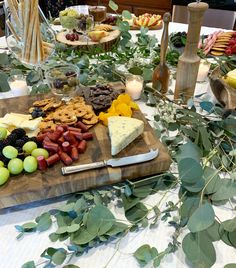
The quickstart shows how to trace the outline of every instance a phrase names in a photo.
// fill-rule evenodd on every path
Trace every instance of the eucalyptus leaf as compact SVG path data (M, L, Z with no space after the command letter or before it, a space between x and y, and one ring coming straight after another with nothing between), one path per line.
M203 171L201 166L200 163L191 158L185 158L181 160L180 160L178 164L179 175L181 180L181 181L192 184L198 182L201 178L202 180Z
M141 265L142 266L144 266L151 262L158 254L158 252L156 248L152 247L152 248L147 244L145 245L143 245L136 250L133 255Z
M139 198L145 198L150 195L150 194L153 190L152 185L147 185L145 186L144 186L136 188L133 189L133 195Z
M51 227L52 223L51 217L49 213L45 213L43 214L39 217L37 219L38 224L37 225L37 229L40 233L41 232L48 230Z
M55 233L51 233L49 236L49 239L53 242L55 242L59 239L59 235Z
M180 146L179 150L180 149L176 157L176 158L179 163L182 159L187 158L191 158L195 160L196 162L200 162L201 154L201 152L198 146L195 144L191 142L187 142L187 143L181 146Z
M205 181L206 186L204 194L212 194L216 192L221 186L221 180L219 174L218 176L219 171L211 168L210 167L206 167L204 170L204 174L203 177Z
M72 233L71 237L70 238L72 243L76 244L77 245L83 245L88 243L93 240L96 236L97 235L91 234L89 233L87 229L84 228L86 227L81 227L76 233Z
M15 229L20 232L24 232L24 228L23 227L19 225L15 225Z
M182 245L183 250L186 255L187 259L192 263L193 267L198 268L210 268L215 263L216 259L216 253L213 245L209 238L205 236L204 232L200 232L194 234L190 233L185 236L183 240Z
M132 14L127 10L123 10L122 12L122 16L124 19L131 20L132 18Z
M26 263L21 266L21 268L36 268L35 262L34 261L30 261Z
M30 223L26 223L21 226L23 227L25 231L29 230L34 229L38 226L37 225L35 222L28 222Z
M5 73L1 72L0 73L0 92L6 92L11 90L11 89L8 82L8 77Z
M58 234L62 234L67 232L68 228L68 226L61 226L63 227L59 227L56 231L55 233Z
M142 220L147 214L148 212L148 210L144 204L140 203L137 204L130 209L126 211L125 210L125 215L127 219L131 222L134 222Z
M236 230L236 217L230 220L227 220L221 223L221 224L225 231L232 232Z
M78 231L80 227L80 224L74 224L72 225L67 227L67 231L68 233L72 233Z
M228 238L229 236L229 241L230 241L232 246L235 248L236 248L236 231L234 228L234 231L230 232L229 231Z
M27 84L31 86L38 82L41 78L39 72L32 70L34 71L30 71L26 78Z
M181 220L181 225L184 226L186 225L190 217L195 211L198 207L199 206L200 198L198 197L192 196L194 197L189 197L184 200L182 205L181 206L180 210Z
M205 203L195 210L194 212L189 219L187 225L190 231L194 233L194 232L198 232L202 231L206 229L214 223L215 215L214 211L212 207L209 203Z
M122 195L122 200L125 211L126 211L133 207L137 204L139 203L140 199L141 198L134 197L130 198L132 197L128 197L124 195Z
M236 268L236 263L231 263L226 265L225 264L224 268Z
M215 220L213 224L214 225L212 225L205 230L206 234L212 242L219 241L221 239L220 228L220 224L219 222Z
M143 74L141 75L143 75L143 79L146 81L151 81L152 79L153 74L153 70L148 68L144 68L143 70Z
M64 261L66 258L67 254L66 250L61 248L62 249L58 249L52 256L52 262L56 264L57 265L61 265Z
M7 65L9 65L10 61L9 63L9 55L8 57L7 53L0 53L0 66Z
M40 256L51 260L51 259L53 255L57 250L56 248L50 247L44 250L44 251Z
M212 102L206 101L202 101L201 103L200 101L200 106L201 108L209 113L212 113L214 110L214 104Z
M118 10L118 6L114 1L110 0L109 1L109 6L113 11L117 11Z
M115 221L115 218L108 208L102 205L97 205L89 211L86 224L87 229L90 234L95 235L102 235L106 233L113 225Z
M186 184L188 183L184 184L183 182L183 187L190 192L195 193L197 193L201 191L205 185L205 181L203 179L199 179L195 184Z
M130 73L136 75L142 75L143 73L142 69L138 67L133 67L128 70L129 72Z
M231 180L227 179L221 179L221 185L217 192L212 195L211 199L214 201L218 201L227 200L236 196L236 181Z
M65 212L69 212L74 210L75 204L74 202L70 203L64 205L59 208L60 211Z

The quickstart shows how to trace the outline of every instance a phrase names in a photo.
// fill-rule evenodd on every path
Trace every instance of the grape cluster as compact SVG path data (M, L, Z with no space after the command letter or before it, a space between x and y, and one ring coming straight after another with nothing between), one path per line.
M45 117L46 115L46 113L39 107L35 107L31 113L32 118L34 119L40 117Z
M187 34L186 32L179 32L172 34L170 38L170 40L174 47L179 48L184 47L186 42Z
M109 14L103 22L103 24L115 25L117 21L117 16L110 15Z
M26 143L31 141L32 142L36 143L36 145L40 147L41 145L41 143L36 139L38 138L34 137L29 138L26 134L25 130L21 128L15 128L5 139L1 140L0 141L0 162L1 160L4 164L4 166L7 166L10 160L10 158L6 157L3 152L4 148L10 148L11 151L12 147L16 149L18 153L17 154L17 158L24 160L25 156L25 154L23 151L23 147Z
M65 36L67 40L74 42L72 41L78 41L80 37L78 33L70 33L72 34L69 33L67 34L65 35L67 36Z

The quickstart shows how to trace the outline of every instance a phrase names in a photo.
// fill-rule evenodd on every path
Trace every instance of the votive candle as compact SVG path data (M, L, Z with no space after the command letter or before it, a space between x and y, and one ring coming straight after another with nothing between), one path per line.
M126 93L130 95L133 100L138 100L140 98L143 87L143 78L141 76L135 75L131 75L126 78Z
M29 94L29 90L24 76L22 75L13 75L8 79L9 85L14 96L22 96L27 95Z

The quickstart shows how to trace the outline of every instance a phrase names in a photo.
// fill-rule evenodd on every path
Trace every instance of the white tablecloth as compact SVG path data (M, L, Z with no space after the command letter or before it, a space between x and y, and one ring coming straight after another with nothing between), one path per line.
M16 241L17 232L13 226L20 225L28 221L32 221L36 217L50 209L58 207L65 202L58 198L48 205L45 201L35 205L28 205L15 209L10 209L0 210L0 268L17 268L27 261L32 260L38 261L41 253L49 246L56 247L62 247L64 243L51 243L48 236L54 229L40 234L33 234L27 235L20 241ZM126 267L133 268L140 267L132 255L132 253L143 244L148 244L157 248L159 252L165 249L170 241L172 234L174 230L161 220L158 227L154 229L147 228L136 233L129 233L121 242L117 251L115 242L92 249L86 254L76 259L73 259L71 263L76 264L82 268L122 268ZM235 249L229 247L222 242L214 242L217 253L217 260L213 268L222 268L225 264L235 262L236 260ZM174 254L168 255L162 262L160 267L167 268L179 268L190 267L186 262L184 255L181 248ZM223 207L216 207L215 211L219 218L223 220L233 217L233 212ZM146 114L148 118L152 118L156 111L152 108L148 107L143 103L139 102L142 112ZM147 198L145 204L153 205L157 203L162 196L160 192ZM187 30L187 25L172 23L170 25L170 32L181 31ZM169 193L163 200L163 204L169 200L174 202L178 200L177 190ZM208 91L208 82L201 84L197 84L196 92ZM216 29L203 27L201 32L206 34L214 31ZM119 209L114 208L114 212L118 218L123 217L123 215ZM8 93L0 93L0 98L11 97ZM161 31L150 32L156 35L161 39ZM0 47L5 45L2 38L0 40ZM106 265L115 252L116 253L107 266ZM174 88L174 84L171 86Z

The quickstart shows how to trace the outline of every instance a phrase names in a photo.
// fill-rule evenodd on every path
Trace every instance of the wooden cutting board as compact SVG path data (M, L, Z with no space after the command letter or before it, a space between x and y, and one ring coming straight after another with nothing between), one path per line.
M144 133L120 153L115 157L123 157L147 152L151 149L159 148L159 156L155 159L145 163L136 164L119 168L105 168L83 172L66 176L62 176L61 171L62 163L57 164L43 172L39 171L32 174L23 174L16 176L11 176L7 183L0 187L0 208L4 208L46 199L97 187L116 183L126 179L131 180L145 177L160 173L169 169L171 161L166 149L163 145L157 138L153 130L140 111L134 114L135 117L143 120L145 125ZM90 130L94 135L94 139L88 142L88 147L85 153L80 155L80 159L77 164L82 164L111 159L111 150L107 127L98 124ZM36 99L42 99L42 95L29 97L29 96L0 100L0 117L9 112L27 113L29 108Z
M79 41L71 41L67 40L65 36L67 32L65 31L67 30L62 30L64 31L59 32L56 37L57 41L72 47L78 48L79 50L83 50L90 51L95 48L99 48L102 50L108 51L112 49L112 47L116 44L119 39L120 35L120 31L118 30L114 30L110 32L108 32L108 35L100 40L99 42L95 42L83 37L80 38Z

